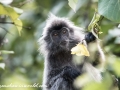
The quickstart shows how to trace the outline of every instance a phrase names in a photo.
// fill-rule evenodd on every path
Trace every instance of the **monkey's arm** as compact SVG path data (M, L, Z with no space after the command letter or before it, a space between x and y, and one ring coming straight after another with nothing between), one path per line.
M51 78L51 82L50 80L51 84L50 82L51 86L50 90L75 90L73 87L73 82L76 77L80 75L80 72L73 68L68 66L67 66L63 68L60 74L56 75L55 77Z
M70 80L74 80L76 77L80 75L80 72L73 68L74 67L67 66L63 69L63 73L62 71L63 75L63 77Z
M91 33L93 32L89 32L85 35L85 39L87 43L89 43L96 40L96 37Z

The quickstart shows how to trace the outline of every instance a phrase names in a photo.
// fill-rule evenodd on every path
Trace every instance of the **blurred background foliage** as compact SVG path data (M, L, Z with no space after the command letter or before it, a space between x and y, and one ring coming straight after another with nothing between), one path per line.
M0 15L0 50L14 51L14 53L7 54L5 53L0 53L0 65L4 67L4 63L5 65L5 69L0 68L0 85L5 84L5 85L14 84L25 84L27 85L37 83L42 84L43 67L44 59L42 55L38 52L39 46L37 41L41 36L41 34L46 22L46 20L50 12L60 17L66 17L73 21L76 25L82 27L86 29L90 22L94 14L96 7L97 9L98 0L79 0L77 7L77 11L76 13L70 8L68 4L68 0L0 0L1 1L6 1L10 6L19 8L23 10L23 13L18 17L22 20L23 26L21 34L21 36L20 37L16 28L13 24L3 23L1 22L4 22L11 21L9 17L2 15ZM117 28L118 24L108 20L104 18L102 21L101 25L102 31L103 32L100 36L102 48L105 53L106 58L107 62L106 67L106 73L104 73L102 83L98 83L94 81L90 81L88 85L88 83L83 85L83 90L118 90L118 82L120 75L120 69L119 71L120 65L120 28ZM33 88L27 87L29 88L0 88L0 90L17 90L15 89L22 90L41 90L41 88ZM94 45L89 46L94 49ZM92 57L94 60L94 54Z

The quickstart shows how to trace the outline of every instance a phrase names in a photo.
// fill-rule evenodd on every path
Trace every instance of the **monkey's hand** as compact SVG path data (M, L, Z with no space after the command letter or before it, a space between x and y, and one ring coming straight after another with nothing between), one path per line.
M66 66L63 70L63 77L67 80L73 81L74 79L80 75L80 72L73 68L69 66Z
M87 43L89 43L96 40L96 37L91 33L93 32L89 32L85 35L85 39Z
M49 85L49 90L76 90L74 86L73 87L73 82L76 77L80 75L80 72L75 69L74 68L69 66L64 66L66 67L62 68L62 71L58 74L50 79L49 82L50 80Z

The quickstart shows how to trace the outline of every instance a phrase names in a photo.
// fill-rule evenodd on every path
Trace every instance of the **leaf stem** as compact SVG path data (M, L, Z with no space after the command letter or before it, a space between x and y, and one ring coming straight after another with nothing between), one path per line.
M101 15L99 21L97 22L100 27L102 21L104 18L105 17Z

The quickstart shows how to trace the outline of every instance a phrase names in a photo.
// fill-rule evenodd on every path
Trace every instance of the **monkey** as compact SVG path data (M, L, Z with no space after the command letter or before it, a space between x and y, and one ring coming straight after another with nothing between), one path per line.
M43 90L76 90L76 89L73 84L74 80L80 75L82 74L82 68L78 68L72 61L73 61L73 56L71 53L71 49L75 46L80 42L85 39L86 43L89 43L95 40L97 38L90 32L86 34L84 33L84 29L76 26L68 19L63 17L58 17L52 14L48 17L46 24L45 28L44 26L42 37L39 40L40 46L40 50L44 56L45 57L44 66L43 83L43 85L46 87L43 87Z

